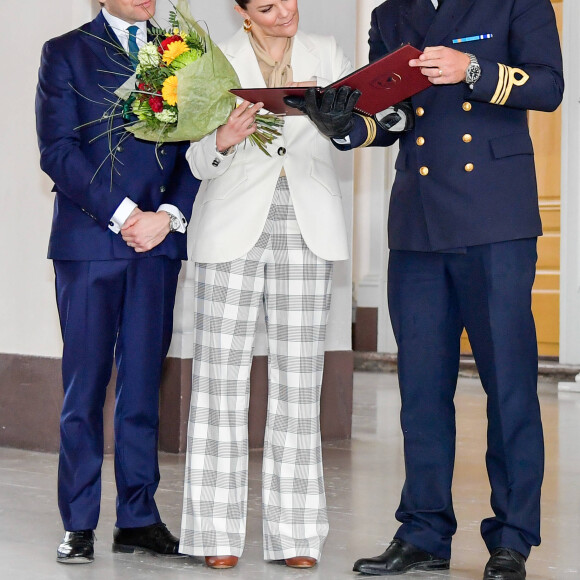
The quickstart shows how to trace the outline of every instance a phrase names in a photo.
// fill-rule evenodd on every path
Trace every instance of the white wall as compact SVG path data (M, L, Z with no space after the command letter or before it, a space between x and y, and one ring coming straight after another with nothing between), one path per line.
M0 174L2 178L0 209L4 217L0 237L0 353L60 357L61 341L54 295L54 278L51 262L46 259L47 246L52 214L52 182L39 170L39 157L35 133L34 98L41 47L45 40L66 32L91 19L99 8L97 0L38 0L10 1L4 0L0 3L0 21L5 24L0 44L4 55L16 54L14 67L3 66L7 88L0 93L0 136ZM352 0L303 0L300 4L303 30L335 34L350 56L354 56L354 31L349 27L355 16L355 7ZM336 280L336 295L329 337L329 349L338 350L350 349L350 310L351 284L350 265L342 264L338 269ZM213 36L218 40L230 35L239 24L233 11L233 0L215 2L192 0L192 9L195 16L206 20ZM352 162L345 163L345 157L341 157L341 175L344 188L346 208L350 219ZM159 0L159 21L167 14L169 2ZM13 80L13 91L7 86Z
M2 178L2 190L0 194L0 210L4 218L0 234L0 352L60 356L61 344L54 294L54 279L51 262L46 259L47 245L52 213L52 182L39 170L39 157L35 132L34 99L41 48L44 40L63 33L89 20L95 7L90 0L51 0L49 9L45 1L0 2L0 21L5 24L0 42L4 56L14 62L9 68L5 63L2 68L7 87L0 94L0 136L0 174Z

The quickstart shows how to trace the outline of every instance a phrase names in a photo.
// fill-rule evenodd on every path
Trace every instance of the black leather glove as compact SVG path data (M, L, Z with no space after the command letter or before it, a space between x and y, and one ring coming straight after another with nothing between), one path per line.
M354 126L353 110L361 94L359 90L353 90L347 86L343 86L338 89L328 88L322 94L315 88L307 88L304 98L295 96L283 97L287 105L298 109L309 116L321 133L331 138L343 138L350 133Z
M405 100L374 115L376 122L385 130L391 132L404 132L412 130L414 127L414 111L410 100Z

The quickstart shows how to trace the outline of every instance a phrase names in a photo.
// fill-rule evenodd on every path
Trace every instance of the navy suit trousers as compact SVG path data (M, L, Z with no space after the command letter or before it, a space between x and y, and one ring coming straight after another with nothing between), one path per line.
M544 458L543 438L537 389L537 342L531 307L531 291L535 276L536 238L468 247L464 253L439 253L391 251L389 261L388 295L390 312L399 351L399 379L402 402L401 420L404 437L406 479L396 517L402 523L395 536L443 558L450 558L452 537L457 526L452 503L451 489L455 455L456 426L454 400L459 366L460 338L463 328L467 330L487 400L488 427L486 464L492 491L491 504L494 515L482 521L481 532L488 548L509 547L527 556L531 546L539 544L540 500Z
M81 261L54 261L58 307L64 344L62 370L63 374L64 398L60 424L61 438L58 485L59 506L65 529L70 531L95 529L99 518L103 453L103 405L115 358L117 369L114 427L115 431L115 473L117 489L117 526L124 528L145 526L161 521L153 498L159 481L157 453L159 388L163 361L168 351L172 333L174 299L181 261L161 256L127 260Z

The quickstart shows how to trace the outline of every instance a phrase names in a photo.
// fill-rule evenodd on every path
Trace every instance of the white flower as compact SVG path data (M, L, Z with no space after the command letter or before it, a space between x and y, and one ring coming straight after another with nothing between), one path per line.
M140 65L145 68L156 67L158 66L161 57L156 46L151 42L149 42L142 46L138 53L138 60Z
M165 123L170 124L177 122L177 112L166 107L164 110L158 113L155 113L155 117L161 122Z

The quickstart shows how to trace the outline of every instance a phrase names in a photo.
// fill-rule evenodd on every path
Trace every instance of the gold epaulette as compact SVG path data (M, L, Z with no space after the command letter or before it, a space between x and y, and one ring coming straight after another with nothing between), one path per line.
M498 63L499 69L499 78L496 90L491 100L491 104L505 105L512 92L514 86L520 87L526 84L530 77L526 72L521 69L512 67Z

